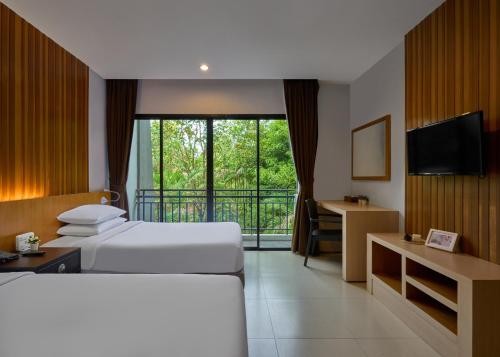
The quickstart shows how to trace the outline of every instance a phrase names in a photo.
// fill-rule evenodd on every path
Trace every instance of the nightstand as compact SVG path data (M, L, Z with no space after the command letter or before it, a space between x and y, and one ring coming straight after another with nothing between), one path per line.
M20 255L18 260L12 261L4 264L0 264L0 272L32 271L36 273L80 273L81 269L81 252L80 248L50 248L42 248L39 250L46 251L45 255L36 257L24 257Z

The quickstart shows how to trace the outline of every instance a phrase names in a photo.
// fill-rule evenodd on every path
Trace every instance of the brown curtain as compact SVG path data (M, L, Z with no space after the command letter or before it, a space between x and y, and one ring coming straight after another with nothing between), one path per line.
M313 197L314 171L318 137L318 112L317 99L319 88L318 80L284 80L284 91L289 128L291 145L299 186L299 191L295 209L295 219L292 243L292 251L305 255L309 226L307 211L305 200Z
M106 80L107 101L106 105L107 129L107 139L109 170L110 190L120 193L120 198L117 202L113 202L114 206L121 208L127 211L127 219L129 211L126 186L128 175L129 160L134 124L134 119L136 107L137 91L138 80Z

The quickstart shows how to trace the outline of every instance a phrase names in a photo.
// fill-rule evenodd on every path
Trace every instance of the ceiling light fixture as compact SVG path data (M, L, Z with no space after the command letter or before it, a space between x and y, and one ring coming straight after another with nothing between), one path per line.
M208 71L209 68L207 64L201 64L200 66L200 70L205 72Z

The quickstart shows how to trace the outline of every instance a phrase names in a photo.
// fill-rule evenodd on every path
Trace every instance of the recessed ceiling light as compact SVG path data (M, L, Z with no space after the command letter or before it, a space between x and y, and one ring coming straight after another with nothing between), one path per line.
M204 72L208 71L209 68L207 64L201 64L200 66L200 70L204 71Z

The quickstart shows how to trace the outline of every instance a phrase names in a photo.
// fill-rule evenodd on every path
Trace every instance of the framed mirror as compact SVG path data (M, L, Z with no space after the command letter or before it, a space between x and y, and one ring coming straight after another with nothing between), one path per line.
M352 180L373 180L390 181L391 155L391 123L390 114L386 116L368 123L352 130L352 136L351 140L352 148L352 153L351 157L352 161Z

